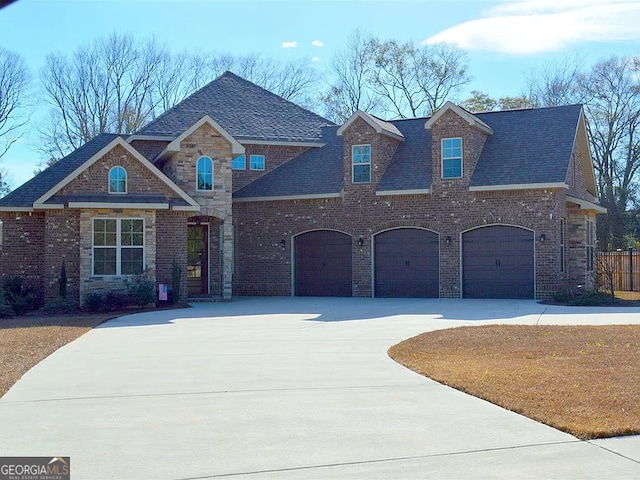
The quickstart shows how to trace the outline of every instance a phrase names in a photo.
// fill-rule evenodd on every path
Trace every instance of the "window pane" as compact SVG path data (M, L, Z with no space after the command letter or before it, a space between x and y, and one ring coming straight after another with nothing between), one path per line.
M245 170L246 168L246 157L245 155L241 155L236 157L232 160L232 169L235 170Z
M121 253L121 271L122 275L130 275L141 274L143 271L143 249L139 248L122 248Z
M94 248L94 275L116 275L116 248Z
M126 193L126 171L121 167L115 167L110 170L109 175L109 192L114 193Z
M370 183L370 165L354 165L354 174L353 183Z
M263 155L251 155L250 158L250 169L253 170L264 170L265 168L265 156Z
M456 178L462 176L462 164L461 159L449 159L447 160L443 160L443 178Z
M370 163L371 159L371 149L369 145L363 145L359 146L353 146L353 157L352 159L354 164L363 164Z
M94 246L115 246L116 244L115 240L116 224L116 220L108 219L94 219Z
M213 165L212 160L208 157L204 156L200 157L197 163L197 190L213 190Z

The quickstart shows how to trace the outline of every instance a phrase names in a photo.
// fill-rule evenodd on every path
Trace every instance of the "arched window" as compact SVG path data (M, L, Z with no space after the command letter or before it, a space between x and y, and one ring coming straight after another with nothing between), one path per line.
M119 166L115 166L110 169L109 174L109 193L127 193L127 175L126 171L123 167Z
M203 156L198 159L197 164L197 190L202 191L207 191L213 190L213 163L211 158L207 156Z

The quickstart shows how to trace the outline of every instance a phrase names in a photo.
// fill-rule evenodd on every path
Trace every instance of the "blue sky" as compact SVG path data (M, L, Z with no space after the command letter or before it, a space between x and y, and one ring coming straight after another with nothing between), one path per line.
M143 37L154 35L174 51L189 49L212 50L241 54L257 52L282 59L305 57L321 72L327 67L336 48L341 47L356 28L381 38L425 42L446 41L455 43L469 52L471 81L468 90L480 90L497 97L519 94L524 86L526 71L549 62L561 62L569 56L579 56L588 64L604 56L640 54L640 0L453 0L341 1L307 0L275 1L171 0L103 1L93 0L19 0L0 11L0 45L23 55L34 77L34 82L47 54L55 50L69 54L80 44L116 31ZM39 158L32 144L36 139L36 135L27 135L2 158L2 163L13 178L14 188L30 178ZM30 125L34 127L45 110L40 106L33 113Z

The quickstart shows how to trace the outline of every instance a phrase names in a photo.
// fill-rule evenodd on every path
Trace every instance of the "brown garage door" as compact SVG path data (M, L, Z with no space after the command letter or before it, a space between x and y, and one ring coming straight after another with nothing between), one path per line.
M321 230L306 233L295 237L295 296L352 296L352 238L348 235L334 231Z
M463 234L463 297L468 298L505 298L528 299L534 297L534 236L532 231L510 226L488 226L469 231Z
M426 230L411 228L402 228L381 233L375 236L375 296L380 297L439 297L439 246L438 235Z

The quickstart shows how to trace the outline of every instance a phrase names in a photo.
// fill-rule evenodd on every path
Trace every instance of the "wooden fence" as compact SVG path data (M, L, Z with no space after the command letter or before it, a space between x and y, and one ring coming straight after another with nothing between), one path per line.
M640 291L640 250L627 249L608 252L598 252L598 273L600 277L606 276L607 271L613 274L614 289L617 291ZM605 279L599 278L600 284Z

